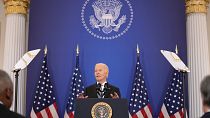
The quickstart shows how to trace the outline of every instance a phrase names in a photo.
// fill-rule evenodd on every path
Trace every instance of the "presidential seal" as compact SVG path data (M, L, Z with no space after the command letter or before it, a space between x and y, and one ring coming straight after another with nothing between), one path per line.
M81 15L81 17L82 23L87 32L88 32L93 36L100 39L114 39L119 37L125 34L131 26L133 19L133 10L131 5L129 1L127 0L101 0L89 1L91 0L86 0L82 8Z
M112 114L112 109L107 103L103 102L99 102L97 103L92 107L91 114L93 118L111 118Z

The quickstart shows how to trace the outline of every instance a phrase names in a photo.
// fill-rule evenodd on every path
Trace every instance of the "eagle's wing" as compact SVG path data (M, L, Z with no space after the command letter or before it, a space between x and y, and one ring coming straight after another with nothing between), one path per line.
M96 18L100 21L102 21L102 13L101 8L100 10L97 6L93 5L94 10Z
M117 20L120 14L120 12L122 5L119 5L119 6L114 9L115 10L110 10L110 14L111 13L113 17L113 22L114 20L115 22L116 18Z

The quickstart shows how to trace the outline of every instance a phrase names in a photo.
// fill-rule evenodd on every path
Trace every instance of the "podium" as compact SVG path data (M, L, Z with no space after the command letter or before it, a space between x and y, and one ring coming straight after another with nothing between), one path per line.
M75 118L129 118L128 112L128 108L127 99L115 99L105 98L101 99L95 98L89 98L85 99L76 99L75 110Z

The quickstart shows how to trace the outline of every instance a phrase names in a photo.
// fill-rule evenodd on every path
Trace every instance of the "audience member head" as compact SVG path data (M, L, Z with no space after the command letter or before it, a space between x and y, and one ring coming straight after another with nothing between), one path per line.
M200 87L202 99L203 105L203 111L206 112L209 110L210 110L210 75L206 76L202 81Z
M13 85L10 77L5 71L1 70L0 71L0 101L8 108L10 108L12 104L13 98Z

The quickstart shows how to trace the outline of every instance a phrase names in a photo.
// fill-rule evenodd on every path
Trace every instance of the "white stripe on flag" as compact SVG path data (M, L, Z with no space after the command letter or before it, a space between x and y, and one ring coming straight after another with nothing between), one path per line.
M69 118L69 117L67 113L65 109L65 111L64 118Z
M186 118L188 118L188 114L186 110L185 114L186 112Z
M49 109L51 113L53 118L59 118L58 115L58 114L54 106L54 104L53 104L49 106Z
M143 118L144 117L140 110L135 114L140 118Z
M177 118L181 118L181 116L179 112L177 112L173 115Z
M129 118L132 118L131 114L129 113L131 112L128 112L129 116Z
M152 118L152 115L148 107L148 104L145 108L144 106L144 109L148 117L148 118Z
M33 106L30 114L30 117L33 118L37 118L37 117L33 109Z
M188 118L187 110L185 108L185 114L184 113L184 108L182 108L183 115L185 115L185 116L185 118Z
M161 109L161 111L164 117L169 118L170 117L165 106L165 105L164 103Z
M187 111L186 113L186 118L188 118Z
M47 118L48 117L47 113L45 109L44 109L40 112L43 118Z

